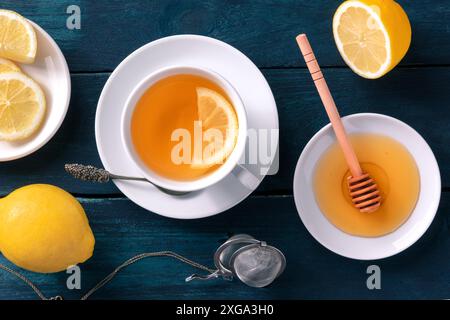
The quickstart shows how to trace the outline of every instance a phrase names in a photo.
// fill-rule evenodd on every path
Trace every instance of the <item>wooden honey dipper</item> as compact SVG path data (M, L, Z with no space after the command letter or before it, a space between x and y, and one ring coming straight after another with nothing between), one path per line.
M349 140L334 101L306 35L301 33L296 39L311 75L327 113L339 143L352 176L348 177L347 184L352 201L355 207L361 212L369 213L375 211L380 207L381 201L380 192L376 183L368 174L363 172L353 148Z

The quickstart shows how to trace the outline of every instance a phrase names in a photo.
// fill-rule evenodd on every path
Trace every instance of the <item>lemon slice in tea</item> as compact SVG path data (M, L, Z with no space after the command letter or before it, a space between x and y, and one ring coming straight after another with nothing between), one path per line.
M232 152L236 144L238 133L238 120L234 108L226 98L217 92L200 86L197 90L197 98L199 121L201 121L203 134L203 151L201 155L194 154L192 166L196 168L207 168L217 164L221 164Z

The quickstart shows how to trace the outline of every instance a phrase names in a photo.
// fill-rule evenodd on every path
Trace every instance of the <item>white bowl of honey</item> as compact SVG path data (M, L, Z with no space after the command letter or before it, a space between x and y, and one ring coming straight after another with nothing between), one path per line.
M385 258L401 252L417 241L425 232L433 220L439 204L441 189L441 182L438 164L432 151L421 135L408 125L392 117L371 113L353 114L342 119L362 167L364 171L370 174L377 182L382 195L382 206L374 213L362 213L355 209L348 194L346 179L350 175L343 155L337 143L334 133L330 124L321 129L309 142L301 154L296 168L294 182L294 194L296 206L303 223L316 240L333 252L352 259L369 260Z

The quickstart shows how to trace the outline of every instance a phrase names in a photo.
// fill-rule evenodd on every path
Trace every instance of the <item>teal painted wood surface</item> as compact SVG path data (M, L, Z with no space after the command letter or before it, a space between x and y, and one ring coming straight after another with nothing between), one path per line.
M298 33L307 32L310 36L312 44L319 56L322 65L344 65L335 46L331 30L332 17L341 0L304 1L300 0L175 0L133 1L111 0L92 1L86 0L37 0L29 1L3 0L0 6L16 10L39 24L50 33L61 46L68 60L72 71L110 71L133 50L153 40L169 35L190 33L207 35L227 42L243 51L260 67L304 67L304 62L298 59L298 48L293 40ZM407 1L400 1L410 18L413 31L413 39L411 49L402 64L408 65L450 64L450 30L449 26L450 8L448 0ZM81 30L75 31L66 29L67 7L74 4L80 6L82 17Z
M80 199L89 217L92 228L96 236L95 254L91 260L81 266L82 276L82 291L65 289L66 274L42 275L25 272L49 297L60 294L69 299L77 299L123 261L138 253L170 249L206 265L212 265L212 257L216 248L232 234L244 232L265 240L283 250L288 260L286 272L270 287L258 289L248 287L238 281L226 282L220 280L185 283L184 278L197 270L169 258L150 258L130 267L92 297L98 299L285 299L351 298L378 299L384 298L401 299L450 298L448 287L450 279L450 253L449 222L450 195L446 193L443 197L440 211L428 232L411 248L396 256L375 262L382 269L382 291L369 291L366 286L366 269L372 262L356 261L338 256L328 251L311 237L299 219L292 196L253 196L225 214L194 221L184 221L164 218L139 208L127 199ZM30 289L9 276L0 272L0 298L30 299L35 297ZM11 264L0 257L0 263Z
M411 125L428 141L441 165L442 185L446 188L450 187L450 166L444 164L450 163L450 150L447 145L450 140L450 113L447 108L450 104L450 90L446 89L450 81L450 68L432 67L428 68L409 68L397 69L385 77L376 81L368 81L360 78L347 69L337 68L330 68L323 70L342 115L363 112L376 112L393 116ZM109 74L77 74L72 76L73 93L69 113L60 131L52 141L38 152L28 158L0 165L0 175L2 179L0 186L0 194L7 194L15 188L26 183L39 182L49 182L57 184L78 195L109 194L119 195L119 191L112 185L99 185L75 181L63 171L64 163L77 162L100 165L94 137L94 126L96 106L101 90ZM262 70L272 88L277 103L280 121L280 170L277 175L267 177L257 192L268 194L291 194L292 179L296 163L301 151L311 137L322 127L327 124L327 117L308 72L303 69L268 69Z
M450 90L446 89L450 81L450 0L400 1L410 17L413 29L412 47L401 65L384 78L374 81L363 80L345 67L335 47L331 30L331 18L340 1L260 0L211 0L99 1L43 0L25 1L3 0L0 7L15 10L38 23L54 37L66 56L72 75L72 99L68 115L60 131L44 148L27 158L0 165L0 197L25 184L41 182L56 184L78 196L87 212L97 240L94 257L82 266L82 290L69 291L65 285L67 275L63 273L48 275L23 272L39 285L48 297L60 294L69 299L78 298L122 262L137 253L164 250L172 250L205 264L212 264L212 256L216 248L232 234L246 232L277 246L285 252L288 262L286 271L272 287L255 290L237 282L184 283L184 278L195 270L169 258L151 258L129 268L92 297L98 299L275 299L356 298L379 299L450 298L450 165L450 152L448 146L450 139ZM229 43L248 55L261 69L275 94L280 116L280 172L275 176L267 177L252 197L227 212L211 218L192 221L181 221L163 218L140 208L128 200L112 185L96 185L76 181L66 175L62 167L67 161L100 165L94 138L94 120L97 101L102 88L110 73L131 51L157 38L179 33L195 33L214 37ZM353 261L333 254L316 242L305 229L297 214L292 196L292 180L297 159L306 143L328 120L293 39L300 31L308 33L336 101L343 115L361 112L378 112L399 118L417 129L430 144L439 162L442 176L443 193L441 205L436 218L429 230L417 244L397 256L374 262ZM0 299L32 299L37 298L30 289L10 276L0 272ZM382 291L371 291L366 288L366 267L373 263L380 265L382 272ZM66 7L75 4L81 8L81 30L66 29ZM0 262L12 267L4 258L0 256Z

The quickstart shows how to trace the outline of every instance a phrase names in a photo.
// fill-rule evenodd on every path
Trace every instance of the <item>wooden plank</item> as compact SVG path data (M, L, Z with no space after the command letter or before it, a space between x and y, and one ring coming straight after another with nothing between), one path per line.
M285 253L287 260L287 270L271 287L262 289L249 288L238 281L226 282L219 280L185 283L184 278L197 270L169 258L150 258L130 267L91 298L100 299L295 299L348 298L371 299L435 299L450 298L450 249L449 226L450 194L444 192L439 213L427 233L413 246L397 256L379 261L357 261L341 257L327 250L311 237L300 221L291 196L266 197L252 197L230 211L211 218L192 221L186 221L163 218L139 208L126 199L82 200L96 238L94 257L81 266L82 276L82 291L66 290L66 273L43 275L24 272L49 296L62 295L68 299L77 299L122 262L137 253L164 250L172 250L207 265L212 265L212 256L217 247L232 234L247 233L276 246ZM30 289L10 276L0 271L0 299L35 299L34 293ZM367 267L373 264L380 265L382 289L371 291L366 288ZM0 262L17 269L1 257Z
M331 0L322 1L274 0L249 1L245 0L213 0L209 1L191 0L134 1L111 1L35 0L31 2L11 0L4 0L1 7L15 10L38 23L54 37L66 56L72 71L110 71L133 50L149 42L162 37L178 34L199 34L214 37L229 43L244 52L260 67L286 66L304 66L294 39L297 34L304 32L309 34L311 42L322 65L344 65L335 46L332 34L332 17L341 1ZM450 30L447 22L450 11L449 1L411 1L399 0L410 18L413 30L411 50L402 64L450 64ZM76 4L81 8L81 30L70 30L66 28L66 20L69 16L66 12L67 6Z
M345 69L331 69L323 71L343 116L360 112L376 112L393 116L409 124L421 133L428 142L435 153L439 162L444 187L450 187L450 158L450 152L447 142L450 138L450 114L447 110L450 103L450 92L447 88L450 78L450 68L409 68L394 71L385 78L375 81L369 81L362 79ZM112 185L99 185L76 181L67 175L63 169L64 163L73 162L100 165L94 137L94 121L97 101L108 74L83 74L72 76L73 90L71 105L68 115L61 129L51 142L38 152L24 159L7 163L0 163L0 194L6 194L18 187L28 183L45 182L59 185L76 194L118 194L117 189ZM277 175L267 177L257 191L265 193L290 193L292 188L292 177L298 157L309 139L323 126L327 123L327 118L309 75L306 70L300 69L263 70L277 101L280 119L280 169Z

